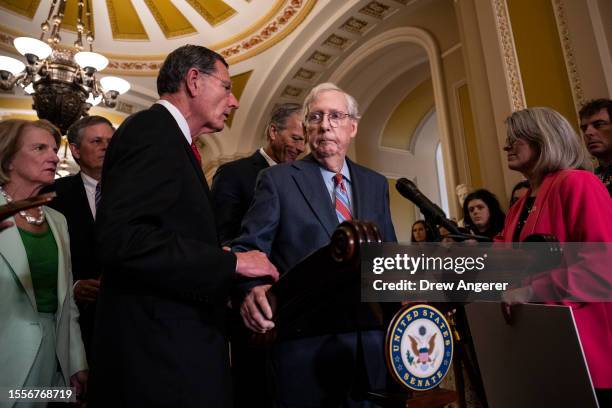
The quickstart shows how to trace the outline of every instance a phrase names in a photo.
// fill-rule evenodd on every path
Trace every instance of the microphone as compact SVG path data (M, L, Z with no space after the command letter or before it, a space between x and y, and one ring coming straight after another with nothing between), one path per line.
M396 189L401 195L414 203L420 210L427 219L431 219L435 223L443 227L449 231L453 235L462 236L466 236L466 234L462 233L451 221L446 218L446 215L443 210L424 195L413 182L405 178L399 178L396 183Z

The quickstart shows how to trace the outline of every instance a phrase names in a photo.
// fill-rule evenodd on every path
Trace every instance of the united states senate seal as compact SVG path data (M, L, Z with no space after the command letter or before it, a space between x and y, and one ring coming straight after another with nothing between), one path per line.
M386 345L386 355L388 366L392 376L401 384L413 390L422 391L431 389L438 385L448 372L452 360L453 350L453 342L451 329L443 314L433 307L426 305L417 305L400 310L396 315L387 329Z

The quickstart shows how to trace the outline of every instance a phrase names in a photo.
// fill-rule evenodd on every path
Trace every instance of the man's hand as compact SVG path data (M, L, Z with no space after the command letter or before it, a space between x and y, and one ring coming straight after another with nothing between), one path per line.
M271 320L273 316L273 308L268 301L266 294L271 285L262 285L253 287L242 303L240 310L241 315L246 326L253 331L260 333L264 333L275 326L273 321Z
M279 274L275 266L271 263L263 252L254 250L252 251L244 252L235 254L237 259L236 273L243 276L251 278L269 276L275 281L278 281Z
M9 221L1 221L0 224L0 231L4 231L2 230L9 228L14 225L13 222Z
M74 290L74 297L77 302L84 302L88 303L95 302L97 298L99 290L100 283L99 279L87 279L85 280L78 280L75 285Z
M70 379L70 386L75 388L76 397L78 401L77 406L84 407L86 403L82 400L85 396L87 390L88 374L88 370L82 370L72 375Z

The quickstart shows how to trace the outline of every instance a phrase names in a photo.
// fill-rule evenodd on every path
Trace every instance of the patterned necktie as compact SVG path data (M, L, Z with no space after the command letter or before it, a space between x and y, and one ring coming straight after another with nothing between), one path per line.
M202 159L200 154L195 144L196 143L192 141L191 146L191 148L196 159L199 165L201 166L202 162Z
M101 199L101 182L99 182L96 184L95 193L95 205L96 211L99 207L99 206Z
M334 190L335 198L335 204L336 214L340 223L344 221L352 220L352 216L349 207L349 202L348 193L345 187L342 174L338 173L333 177L335 186Z

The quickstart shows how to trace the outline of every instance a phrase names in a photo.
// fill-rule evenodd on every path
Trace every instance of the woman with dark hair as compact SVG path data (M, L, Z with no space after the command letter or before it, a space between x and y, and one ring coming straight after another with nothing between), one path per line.
M504 224L505 216L495 195L487 190L483 189L479 189L469 194L466 198L463 205L463 214L465 227L475 234L492 238L502 230Z
M411 241L412 243L425 242L433 242L435 237L431 230L424 220L417 220L412 226L412 232Z
M519 182L514 186L514 187L511 194L511 198L509 204L510 207L519 200L522 196L526 194L530 187L529 181L527 180L523 180Z
M530 182L530 190L510 208L502 233L495 239L504 242L520 242L532 234L552 234L561 242L612 242L612 202L604 185L591 173L592 165L585 147L567 120L556 111L546 108L530 108L515 112L507 119L507 140L504 149L508 154L508 167L523 174ZM527 286L512 291L506 299L509 304L529 302L535 300L566 305L571 307L594 387L601 406L612 406L612 302L592 302L560 301L554 299L579 298L589 286L584 274L580 276L581 264L578 260L566 268L560 268L533 278ZM595 269L582 266L591 272L597 273L594 282L608 289L612 283L612 278L608 267L602 273ZM578 254L583 260L589 254Z

